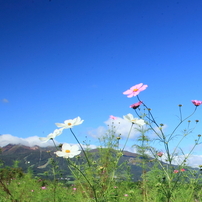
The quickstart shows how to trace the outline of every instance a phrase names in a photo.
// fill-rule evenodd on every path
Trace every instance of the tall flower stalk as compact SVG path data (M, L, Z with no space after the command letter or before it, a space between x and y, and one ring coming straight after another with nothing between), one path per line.
M164 189L164 186L163 189L167 198L167 201L169 202L171 197L172 197L172 192L179 180L180 175L176 178L174 173L179 173L177 172L173 172L173 170L172 169L170 170L172 167L173 161L175 158L176 152L179 147L181 143L188 134L187 130L175 147L171 153L171 151L169 145L170 141L175 137L175 133L179 127L195 113L198 106L202 105L202 101L194 100L192 100L192 102L195 106L195 108L193 112L189 115L187 117L183 118L181 109L182 105L179 105L180 118L179 122L174 128L172 132L169 136L165 135L163 128L164 124L158 124L155 119L152 113L150 108L144 103L146 102L141 101L138 95L141 91L145 90L148 86L141 83L132 87L128 90L123 93L123 94L127 94L129 98L136 96L139 102L129 106L135 110L135 112L139 118L143 118L147 124L148 129L149 128L157 135L159 142L163 143L165 151L166 160L169 164L169 169L168 169L166 170L159 159L155 158L157 159L167 178L168 183L168 187ZM179 167L182 167L193 151L196 146L198 145L200 137L200 134L197 140L196 140L194 145L187 156L184 159ZM147 111L147 113L139 114L139 108L141 104ZM176 180L174 184L173 183L174 178ZM193 131L193 129L190 131L189 132ZM197 119L196 124L198 121Z

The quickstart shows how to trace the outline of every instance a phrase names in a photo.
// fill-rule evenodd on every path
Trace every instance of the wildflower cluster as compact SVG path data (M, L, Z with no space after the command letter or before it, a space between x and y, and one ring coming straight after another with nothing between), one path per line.
M74 119L65 120L64 123L56 123L56 127L57 126L61 128L59 129L54 130L54 132L49 134L47 137L43 137L39 138L41 141L46 142L49 140L52 140L58 136L61 135L64 129L72 128L74 126L82 124L84 120L80 120L82 119L79 117L78 117ZM54 153L59 157L68 158L73 158L75 156L80 154L81 152L80 150L79 152L79 147L76 145L71 145L67 143L64 143L62 146L62 151L58 151Z
M181 124L191 116L202 103L202 101L196 100L190 100L196 107L193 113L183 120L181 112L182 104L179 105L180 111L180 122L170 135L164 135L164 124L158 124L154 118L151 109L138 97L139 93L147 89L148 85L140 83L123 92L128 98L137 97L138 102L130 105L129 107L135 110L137 117L135 117L130 113L123 116L123 120L131 123L131 128L126 139L124 146L120 149L118 144L122 141L121 134L115 135L112 129L112 135L102 139L103 143L107 140L110 141L110 145L109 150L106 150L105 155L100 157L99 161L89 160L89 156L83 148L76 136L72 130L73 127L82 124L84 120L79 117L73 119L65 120L64 123L56 123L56 126L60 129L56 129L46 137L39 138L41 141L46 142L50 140L54 141L55 138L62 134L65 129L69 129L78 143L77 145L71 145L67 143L63 143L61 146L61 151L54 152L55 155L67 159L74 170L74 176L83 182L83 178L89 186L92 192L88 195L89 197L93 195L95 201L98 201L98 193L103 197L103 201L107 201L106 197L106 193L110 193L109 188L116 179L115 171L119 168L119 161L122 156L130 135L132 129L135 125L137 130L140 134L138 141L142 143L139 145L133 145L137 148L138 156L135 163L142 164L143 173L142 189L144 194L148 193L146 184L149 175L146 170L151 169L146 165L150 162L157 162L158 176L162 175L162 178L155 177L162 180L157 182L158 186L162 187L162 192L169 201L172 196L172 192L178 184L177 182L184 171L188 171L185 164L186 160L199 142L201 135L197 135L199 136L190 152L178 166L179 167L173 167L173 163L176 157L176 153L182 140L187 136L187 130L175 148L171 152L170 145L170 141L174 138L175 132ZM164 146L161 151L157 150L149 145L150 139L146 133L149 131L153 131L159 141ZM74 162L70 161L70 158L80 155L82 150L87 166L78 165ZM120 119L110 114L110 118L115 122ZM142 106L147 113L140 114ZM162 161L166 161L168 165L166 169ZM129 198L131 195L124 194L125 198ZM77 192L77 188L74 187L72 191ZM97 192L96 188L98 188L102 190ZM100 152L104 153L102 147ZM112 187L117 188L114 183ZM80 186L83 187L83 185L80 181ZM196 120L196 124L200 121ZM153 159L151 159L151 155L153 155ZM202 166L198 167L202 170ZM96 182L98 178L99 183ZM47 189L43 187L40 189ZM111 158L115 157L115 159ZM161 183L163 179L163 183Z

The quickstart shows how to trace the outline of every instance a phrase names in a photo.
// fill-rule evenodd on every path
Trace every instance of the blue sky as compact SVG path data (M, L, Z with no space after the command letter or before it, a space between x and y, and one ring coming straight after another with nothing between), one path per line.
M85 136L92 140L92 144L97 144L97 140L89 136L89 131L97 133L97 128L104 126L110 115L121 117L129 113L136 114L128 106L136 102L137 98L128 98L121 93L134 85L140 83L148 84L148 88L140 94L140 98L151 108L159 123L166 123L168 132L177 124L178 104L183 104L183 114L187 115L195 109L191 101L192 99L202 100L201 85L202 61L201 57L202 47L202 2L198 0L191 1L185 0L174 1L170 0L161 1L139 0L116 0L88 1L78 0L74 1L64 0L20 0L16 1L12 0L6 1L0 0L0 49L1 53L0 66L1 70L0 79L0 108L1 114L0 135L10 134L12 137L24 139L35 136L42 137L46 136L56 128L55 123L80 116L84 120L83 124L73 128L81 141L85 140ZM76 143L68 130L56 139L61 142ZM200 132L201 126L200 121L197 128L187 142L191 144ZM200 106L193 120L202 118ZM201 154L199 149L197 155Z

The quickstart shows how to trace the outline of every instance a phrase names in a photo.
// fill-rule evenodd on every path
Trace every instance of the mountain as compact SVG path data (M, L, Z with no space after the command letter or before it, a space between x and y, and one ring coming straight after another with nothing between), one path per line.
M17 144L19 145L17 145L10 144L6 145L6 146L2 148L2 153L5 155L9 154L10 152L10 154L17 153L25 153L30 151L31 150L36 150L40 148L38 146L30 147L22 145Z
M50 164L51 159L57 159L58 164L61 171L62 171L63 175L57 177L69 178L71 176L71 172L68 168L67 160L62 158L56 158L55 154L56 148L54 147L40 147L38 146L30 147L18 144L18 145L9 144L6 146L1 148L0 159L3 163L3 167L7 166L12 167L17 160L18 166L22 168L24 172L27 172L30 167L34 175L34 176L43 177L49 177L53 175L48 173L51 169L51 162ZM138 154L126 151L124 151L120 159L119 164L126 163L130 168L131 175L133 180L135 181L139 180L143 172L142 168L138 164L142 162L142 158L138 157ZM92 156L96 160L100 158L99 149L93 149L89 151L88 150L88 154ZM153 167L152 158L147 158L147 166ZM84 155L85 154L81 153L81 158L76 160L84 163ZM115 150L111 150L109 154L110 156L114 155ZM73 161L77 159L74 157ZM44 175L45 172L48 175ZM165 163L162 164L166 165Z
M19 144L17 145L9 144L4 147L1 148L1 151L0 158L4 164L3 167L10 166L11 168L14 164L14 162L18 161L18 166L22 168L25 173L30 168L31 168L35 176L43 176L44 172L48 172L50 169L50 158L55 158L55 154L53 153L57 150L56 149L55 147L40 147L38 146L30 147ZM138 180L139 179L142 172L141 168L140 167L135 165L134 160L137 156L137 154L126 151L124 151L124 155L120 158L120 162L122 163L127 161L130 164L132 172L133 172L134 180ZM71 174L70 170L68 168L66 159L61 158L57 158L57 160L59 164L60 169L62 169L64 174L63 177L68 176L72 175ZM89 151L89 153L93 154L95 159L99 158L98 149L93 149ZM83 156L82 152L80 156Z

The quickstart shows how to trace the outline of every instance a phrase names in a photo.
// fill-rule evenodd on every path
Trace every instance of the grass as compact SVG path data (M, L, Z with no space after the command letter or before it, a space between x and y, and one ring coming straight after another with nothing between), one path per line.
M155 175L160 173L158 173L155 168L156 173L152 171L145 174L145 184L143 180L137 182L133 182L130 180L121 180L123 181L114 180L110 183L110 187L106 188L106 184L102 183L102 179L97 179L97 183L101 182L95 186L97 197L97 201L102 202L120 202L124 201L133 202L135 201L140 202L144 201L151 202L194 202L198 202L202 201L202 184L198 181L201 177L199 173L198 179L189 177L189 181L181 176L177 183L173 181L172 197L168 200L165 194L164 190L168 186L167 182L162 181L162 178ZM61 202L65 201L80 202L92 202L96 201L91 188L84 180L82 183L76 180L70 182L67 180L51 180L36 178L30 173L25 173L19 176L17 172L10 179L7 174L6 178L1 178L1 183L3 183L5 187L1 186L0 193L0 202L35 202L48 201ZM182 172L186 176L189 171Z

